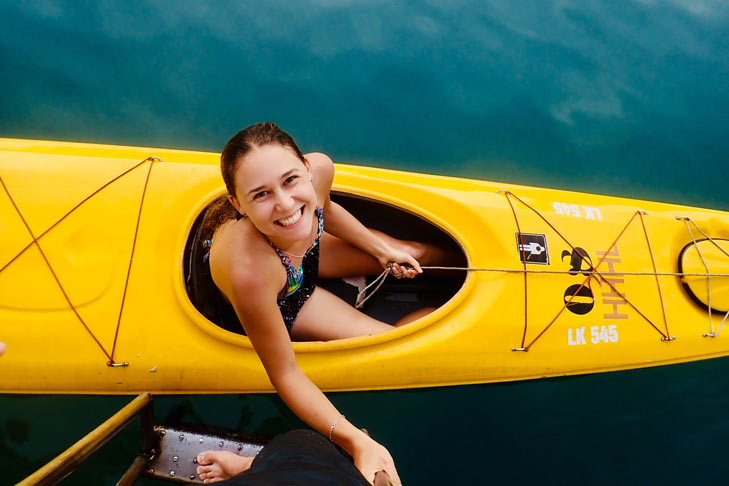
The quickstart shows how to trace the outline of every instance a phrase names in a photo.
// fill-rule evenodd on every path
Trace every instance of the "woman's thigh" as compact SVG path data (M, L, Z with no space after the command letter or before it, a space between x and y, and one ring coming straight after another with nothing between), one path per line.
M315 290L299 312L291 331L292 338L297 341L310 340L319 340L323 341L375 334L393 329L393 327L370 317L354 308L333 294L322 288L316 286Z

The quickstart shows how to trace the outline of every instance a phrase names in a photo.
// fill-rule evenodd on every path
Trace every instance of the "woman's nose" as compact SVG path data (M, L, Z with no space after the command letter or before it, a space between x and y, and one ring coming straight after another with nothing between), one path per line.
M286 191L278 191L276 194L276 203L280 210L285 211L292 208L294 204L294 200L292 196Z

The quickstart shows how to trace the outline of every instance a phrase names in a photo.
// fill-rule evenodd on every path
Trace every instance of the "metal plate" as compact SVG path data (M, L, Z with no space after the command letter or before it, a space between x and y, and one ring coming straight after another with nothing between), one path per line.
M144 474L145 476L182 482L203 484L197 476L196 470L198 466L196 458L199 453L210 450L221 451L229 451L245 457L254 457L263 447L262 441L254 440L238 436L223 436L165 427L155 427L155 435L157 439L154 457L150 460L149 465Z

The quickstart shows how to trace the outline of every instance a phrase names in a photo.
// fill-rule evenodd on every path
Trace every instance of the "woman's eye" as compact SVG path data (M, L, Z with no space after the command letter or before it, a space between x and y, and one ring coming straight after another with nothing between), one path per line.
M287 184L289 184L295 181L298 177L299 176L293 175L285 179L284 183Z
M255 194L253 197L254 201L256 199L259 199L265 196L267 193L266 191L262 191L260 192Z

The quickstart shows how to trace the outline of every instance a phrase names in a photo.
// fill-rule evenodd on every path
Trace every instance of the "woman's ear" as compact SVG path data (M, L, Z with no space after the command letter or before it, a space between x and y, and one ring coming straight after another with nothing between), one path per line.
M245 214L241 209L240 205L237 200L234 196L228 195L228 199L230 203L237 211L237 212L243 216L245 216Z

